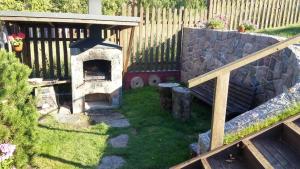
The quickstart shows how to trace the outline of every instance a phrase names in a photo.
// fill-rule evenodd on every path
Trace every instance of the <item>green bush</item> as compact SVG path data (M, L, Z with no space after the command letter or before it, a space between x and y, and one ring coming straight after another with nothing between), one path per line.
M0 144L5 143L11 143L17 146L16 151L13 158L14 164L17 168L26 168L27 164L30 162L30 158L33 154L33 144L36 138L35 135L35 129L37 125L37 113L33 99L31 95L32 90L28 82L28 77L31 71L28 67L20 63L13 53L9 53L1 50L0 53Z

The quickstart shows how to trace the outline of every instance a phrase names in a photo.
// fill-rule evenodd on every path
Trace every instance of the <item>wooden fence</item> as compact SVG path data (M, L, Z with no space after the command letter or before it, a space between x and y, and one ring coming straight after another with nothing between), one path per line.
M300 0L210 0L209 5L209 19L218 16L225 16L228 21L228 29L236 29L239 25L245 21L250 21L258 26L259 29L278 27L285 26L291 24L300 23Z
M139 16L141 19L140 25L135 29L135 32L129 67L129 71L159 71L178 70L181 50L181 38L182 30L181 32L183 26L194 26L198 21L207 21L207 10L205 9L196 10L190 9L182 9L148 8L138 7L136 6L133 8L129 6L123 6L122 11L122 15L133 16ZM126 49L129 36L129 30L124 36L124 46Z
M218 16L225 16L228 21L228 29L234 29L245 20L248 20L259 25L259 28L278 27L300 22L300 0L209 0L208 9L182 9L149 8L126 6L122 6L122 15L127 16L137 16L141 18L140 25L135 28L135 32L133 36L133 43L130 54L128 71L162 71L179 70L180 64L182 26L192 27L196 25L200 22L206 22L208 18L212 18ZM33 70L32 77L39 77L65 79L70 78L70 58L69 43L80 39L88 37L89 31L87 28L78 26L62 25L54 27L49 25L20 25L19 29L27 34L26 43L25 47L29 49L21 54L24 63L30 66ZM106 30L102 32L103 38L115 42L123 47L123 49L127 49L131 31L128 29L121 32L118 30ZM129 51L123 50L125 57ZM14 30L10 32L16 32L19 30Z

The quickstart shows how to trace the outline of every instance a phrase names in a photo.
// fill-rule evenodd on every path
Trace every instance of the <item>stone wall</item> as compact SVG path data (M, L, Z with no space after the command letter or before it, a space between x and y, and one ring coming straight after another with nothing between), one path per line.
M261 34L251 33L241 33L234 31L227 31L193 28L184 28L183 43L181 62L181 78L183 82L187 82L187 80L215 69L266 47L267 47L284 39L278 37ZM300 70L298 63L299 61L295 54L296 48L292 46L281 51L275 53L265 58L231 72L231 81L234 81L242 86L254 87L256 89L254 103L255 105L259 105L276 96L296 84L297 77L299 76Z
M256 88L256 100L257 107L242 114L225 123L225 135L238 132L247 127L264 121L269 118L276 117L287 109L300 103L300 48L296 46L291 46L283 50L235 71L231 75L231 79L243 85L251 86ZM218 31L205 29L189 28L184 28L181 76L183 82L214 69L266 47L271 45L283 39L278 37L252 33L241 33L230 31ZM210 144L211 131L199 134L197 152L198 154L208 151Z

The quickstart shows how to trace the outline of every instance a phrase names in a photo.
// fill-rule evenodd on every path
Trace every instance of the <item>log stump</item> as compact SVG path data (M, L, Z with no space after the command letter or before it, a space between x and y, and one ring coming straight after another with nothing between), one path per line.
M178 119L184 121L189 120L191 116L191 109L192 97L191 93L189 89L184 87L174 87L172 90L172 103L173 101L172 110L172 114L175 119Z
M173 87L177 87L180 85L177 83L159 83L159 87L160 99L160 104L162 108L170 112L172 111L172 89Z

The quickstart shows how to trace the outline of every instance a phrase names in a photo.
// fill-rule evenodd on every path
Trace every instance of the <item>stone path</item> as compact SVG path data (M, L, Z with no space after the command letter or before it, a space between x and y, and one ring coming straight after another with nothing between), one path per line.
M110 145L114 148L123 148L127 147L128 140L129 138L127 134L122 134L118 136L110 139L109 142Z
M88 115L90 118L92 122L97 123L104 123L112 127L120 128L129 127L130 125L129 121L120 113L118 112L113 112L110 111L106 112L96 112L88 113Z
M125 128L130 126L128 119L124 117L121 113L117 112L114 112L109 111L105 112L90 112L87 114L90 118L90 120L94 123L104 123L112 127L117 128ZM103 157L98 168L99 169L117 169L122 167L126 162L122 157L113 155L111 156L107 156ZM108 142L113 148L126 148L128 144L129 136L126 134L121 134L113 138L110 138Z
M117 156L108 156L104 157L101 161L101 163L98 168L99 169L117 169L121 167L125 164L125 160L121 157Z

